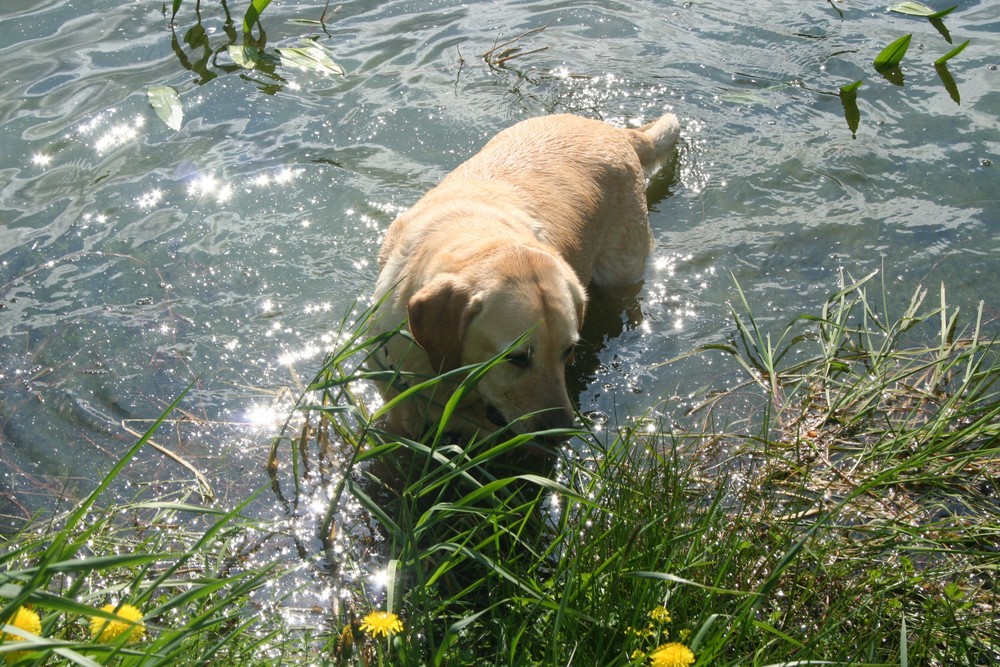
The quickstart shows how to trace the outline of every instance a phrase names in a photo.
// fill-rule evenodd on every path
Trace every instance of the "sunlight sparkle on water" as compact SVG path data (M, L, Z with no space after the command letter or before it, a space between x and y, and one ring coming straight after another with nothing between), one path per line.
M108 217L102 213L94 214L86 213L82 215L83 222L87 223L94 222L102 225L108 222Z
M261 188L274 184L279 185L286 185L305 171L301 169L294 169L286 166L277 171L277 173L260 173L255 175L249 179L249 184L254 187Z
M130 122L120 122L109 127L101 134L97 138L94 144L94 148L99 154L120 147L138 137L139 131L144 125L144 119L141 115L136 117ZM77 131L85 135L96 132L114 112L108 112L107 118L104 114L97 115L87 123L80 126Z
M305 360L317 357L324 353L324 348L314 344L307 344L297 349L287 351L280 355L278 359L278 363L285 366L290 366L299 361Z
M284 407L280 411L277 406L272 404L253 403L245 413L244 417L248 423L259 426L263 426L279 424L285 419Z
M704 123L695 119L686 119L683 135L685 144L688 151L688 159L681 161L681 172L680 177L681 183L695 194L703 192L708 186L712 179L712 174L708 171L714 164L705 164L700 159L707 151L707 141L699 135L705 127ZM724 187L724 183L719 183L718 187Z
M157 188L155 188L141 195L135 200L140 209L148 209L153 207L161 201L164 195L163 191Z
M325 303L313 304L309 304L305 305L304 310L305 314L310 314L330 312L334 306L329 302L323 302Z
M664 272L669 276L673 276L676 270L676 264L679 258L675 255L670 255L668 256L664 256L656 257L653 262L654 268L657 272Z
M193 180L188 187L188 194L192 197L208 197L214 199L218 204L230 200L233 194L233 189L231 184L209 174L202 174Z
M112 127L99 137L95 144L94 148L98 153L102 153L125 144L138 136L137 130L129 125L121 124Z
M283 167L275 176L275 181L279 184L287 184L294 178L301 174L301 170L295 170L288 167Z
M48 166L52 160L52 156L42 153L36 153L32 155L31 160L34 165L39 166Z
M373 587L383 589L387 587L389 582L389 574L387 570L383 568L376 571L371 575L370 580Z

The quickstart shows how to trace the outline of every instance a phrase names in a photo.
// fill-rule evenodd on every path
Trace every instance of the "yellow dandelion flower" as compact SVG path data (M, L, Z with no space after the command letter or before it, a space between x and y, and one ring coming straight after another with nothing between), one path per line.
M397 633L402 632L403 626L398 616L389 612L372 612L365 616L360 627L361 630L366 632L373 637L377 637L382 634L387 637L391 633Z
M687 667L695 662L695 657L692 651L686 645L676 642L672 642L660 646L649 655L651 667Z
M34 611L25 607L19 607L14 615L9 618L6 623L19 629L36 636L41 636L41 625L39 615ZM6 653L6 662L11 663L16 662L29 653L29 651L16 651ZM24 638L13 633L6 632L0 634L0 641L25 641Z
M658 606L649 612L649 616L655 621L662 624L668 623L672 620L669 612L664 606Z
M41 625L39 615L31 609L24 607L19 607L14 615L6 621L7 624L18 628L24 631L37 636L41 634ZM23 641L23 638L12 633L4 633L2 638L6 641Z
M107 604L100 609L106 612L112 613L124 620L110 620L106 618L97 616L91 617L90 628L92 637L97 641L106 642L112 642L123 634L127 636L125 643L135 643L141 640L145 634L146 629L142 621L142 612L134 606L127 604L123 604L119 607L113 604Z

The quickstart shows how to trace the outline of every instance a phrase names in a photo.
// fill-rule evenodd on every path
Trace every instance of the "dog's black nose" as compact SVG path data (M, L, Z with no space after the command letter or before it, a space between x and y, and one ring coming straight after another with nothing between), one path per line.
M575 416L573 411L567 408L556 408L543 411L538 416L541 427L539 430L562 429L572 429L575 425Z

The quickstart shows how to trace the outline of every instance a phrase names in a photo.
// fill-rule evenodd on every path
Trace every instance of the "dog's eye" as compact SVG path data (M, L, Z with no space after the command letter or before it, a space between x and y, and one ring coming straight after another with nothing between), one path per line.
M508 362L518 368L525 369L531 365L531 360L532 356L530 348L529 350L521 350L513 352L507 356L507 360Z

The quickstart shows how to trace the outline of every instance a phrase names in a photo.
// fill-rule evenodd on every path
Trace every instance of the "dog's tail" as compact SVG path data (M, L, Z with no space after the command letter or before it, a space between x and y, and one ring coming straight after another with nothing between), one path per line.
M643 168L647 175L654 172L663 165L677 141L680 133L680 123L675 114L668 113L651 123L630 131L632 142Z

